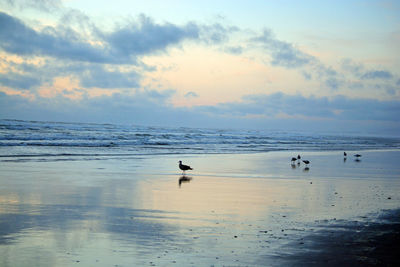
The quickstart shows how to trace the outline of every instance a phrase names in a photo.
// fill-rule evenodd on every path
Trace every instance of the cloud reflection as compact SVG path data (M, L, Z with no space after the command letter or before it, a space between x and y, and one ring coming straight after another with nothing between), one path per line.
M163 223L160 219L165 217L166 212L153 210L146 210L96 206L68 205L26 205L14 206L14 210L19 210L18 213L6 213L0 214L0 244L6 244L10 242L18 242L19 234L27 230L40 231L51 231L72 232L81 230L91 224L90 231L104 233L109 233L118 240L122 239L135 242L141 245L149 246L153 243L162 240L173 240L175 227L171 225Z

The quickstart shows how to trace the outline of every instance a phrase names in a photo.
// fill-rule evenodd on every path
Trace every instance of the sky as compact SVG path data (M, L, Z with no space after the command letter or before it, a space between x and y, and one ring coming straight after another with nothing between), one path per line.
M366 133L400 136L400 2L367 0L325 1L312 0L296 1L251 0L247 1L188 1L76 0L0 0L0 119L137 124L141 125L218 128L231 128Z

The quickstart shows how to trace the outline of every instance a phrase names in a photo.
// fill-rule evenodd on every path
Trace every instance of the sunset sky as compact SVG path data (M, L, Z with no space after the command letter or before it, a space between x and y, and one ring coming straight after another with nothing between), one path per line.
M400 1L321 1L317 0L291 1L252 1L207 1L57 0L0 0L0 118L32 120L116 123L174 126L330 131L400 135Z

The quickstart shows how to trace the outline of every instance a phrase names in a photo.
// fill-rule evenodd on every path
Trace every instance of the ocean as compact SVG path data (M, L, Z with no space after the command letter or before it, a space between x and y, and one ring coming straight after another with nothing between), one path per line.
M354 151L384 149L400 149L400 138L335 134L300 133L291 131L272 131L225 129L214 129L159 127L154 127L131 125L80 123L48 122L13 120L1 119L0 124L0 161L43 161L83 159L87 160L94 159L98 160L113 157L119 157L143 155L180 154L212 154L235 153L254 153L276 151Z

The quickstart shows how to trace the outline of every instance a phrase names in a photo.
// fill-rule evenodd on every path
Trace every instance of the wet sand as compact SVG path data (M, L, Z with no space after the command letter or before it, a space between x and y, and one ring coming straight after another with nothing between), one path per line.
M25 158L19 161L3 159L0 165L0 266L261 266L382 265L391 266L398 265L400 205L400 167L397 162L400 157L400 151L362 151L361 161L355 161L352 151L345 161L341 152L302 152L303 158L312 161L308 169L303 163L291 165L290 159L299 153L285 152L230 155L172 155L116 157L105 159L79 158L71 159ZM195 168L184 177L178 169L178 159Z
M298 243L294 242L288 246L288 252L297 245L301 245L301 249L296 253L287 253L280 262L286 266L400 266L400 259L398 256L400 252L400 210L387 210L374 221L363 221L333 220L317 223L310 233L303 238Z

